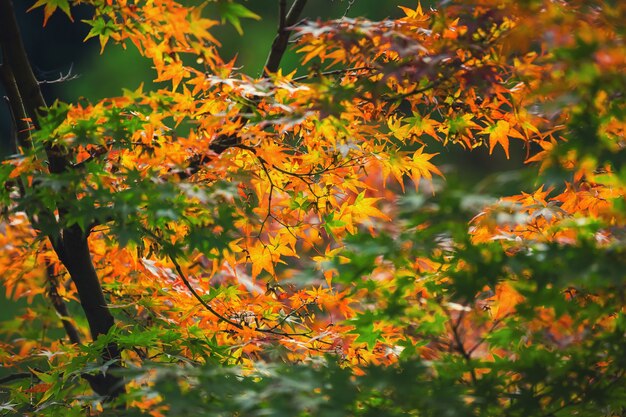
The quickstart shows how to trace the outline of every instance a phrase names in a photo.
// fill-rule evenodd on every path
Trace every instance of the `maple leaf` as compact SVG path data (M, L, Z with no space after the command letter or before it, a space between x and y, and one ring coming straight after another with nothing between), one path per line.
M37 2L27 10L29 11L44 6L44 21L43 26L46 26L48 20L53 13L59 8L68 16L71 21L73 21L70 8L69 0L37 0Z
M391 152L389 156L380 155L380 163L382 167L383 184L386 184L390 173L391 173L404 192L404 183L403 178L407 171L410 160L403 153L397 152Z
M340 215L336 222L341 225L345 225L346 230L351 233L355 233L356 231L354 224L372 218L380 218L387 221L391 221L390 217L385 214L373 205L381 199L379 198L369 198L365 197L365 190L356 196L355 200L351 203L347 202L342 205Z
M220 47L220 42L209 33L208 29L218 24L218 22L213 20L207 19L202 17L202 11L205 3L198 7L194 7L192 10L189 23L189 30L197 39L206 40ZM251 16L243 16L239 15L242 17L253 17ZM236 4L234 3L225 3L227 4ZM224 3L220 3L222 6Z
M100 16L100 17L90 20L82 20L82 22L86 23L91 26L90 31L84 39L84 41L97 36L101 47L101 54L104 50L104 49L110 38L116 31L115 23Z
M491 125L486 127L481 133L485 133L489 134L489 153L491 154L496 145L499 144L501 145L505 152L507 159L509 159L509 141L508 137L510 129L510 125L507 121L499 120L495 125Z
M551 165L552 162L549 157L555 146L556 142L552 137L550 141L543 140L536 142L540 146L542 150L538 152L534 155L525 160L525 163L540 162L540 166L539 171L541 172Z
M252 267L252 276L257 278L263 270L267 271L270 275L275 275L275 271L274 268L276 256L274 255L269 247L258 241L247 248L248 254Z
M240 4L232 2L220 2L219 6L219 10L222 17L222 21L228 20L236 30L239 35L243 35L243 30L240 22L240 18L250 18L255 20L259 20L262 18L248 9L244 6Z
M412 117L405 119L410 124L411 128L410 132L415 133L418 137L425 133L429 135L433 138L437 138L437 134L435 129L440 123L432 119L427 116L422 117L419 113L414 112Z
M472 129L479 127L479 126L474 120L474 115L468 113L451 118L445 122L447 123L441 125L440 130L445 134L449 136L460 135L461 140L466 144L468 148L472 148L472 144L471 140L473 137Z
M397 6L400 8L405 12L406 17L411 19L418 18L424 16L424 13L421 6L421 2L418 2L418 7L414 10L404 6Z
M495 304L491 309L492 316L493 320L497 320L515 312L515 306L524 300L524 297L510 284L506 282L502 282L497 285L493 300Z
M176 61L166 64L161 68L159 75L155 81L164 81L171 80L172 84L172 91L175 91L183 78L187 77L189 73L185 68L183 64L180 60L176 60Z
M419 186L420 179L423 177L428 179L432 179L432 175L433 173L442 177L444 176L439 169L429 161L438 154L428 154L423 152L425 147L423 146L414 153L410 164L411 174L411 178L413 181L417 190Z
M411 126L407 124L402 125L402 120L395 117L391 117L387 120L387 124L391 133L398 139L404 141L408 135L410 130Z

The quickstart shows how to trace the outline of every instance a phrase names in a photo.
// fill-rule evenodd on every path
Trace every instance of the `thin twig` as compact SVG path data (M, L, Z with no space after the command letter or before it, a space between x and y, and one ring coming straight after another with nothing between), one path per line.
M504 316L498 319L494 320L492 324L488 330L487 329L486 335L482 337L478 340L474 346L467 351L469 355L471 355L485 342L486 342L488 336L495 330L498 325L502 323L505 318L512 316L512 313L509 313Z
M313 303L311 302L304 302L302 305L297 308L292 310L287 314L273 326L269 330L273 330L284 324L288 319L295 316L299 310L300 310L307 307L309 305Z
M57 79L49 80L40 80L37 82L41 85L42 84L53 84L58 83L75 80L76 79L80 77L80 75L78 74L72 74L73 66L73 64L71 64L69 69L66 74L61 73L60 71L59 76Z
M359 66L361 67L356 67L340 69L326 71L322 72L318 72L297 77L294 78L290 81L295 82L300 82L309 79L313 78L317 78L321 76L325 76L340 75L360 71L372 71L376 69L370 66Z
M107 153L108 149L105 147L99 147L95 149L94 149L89 152L90 156L80 162L70 165L74 169L79 169L83 167L90 162Z
M450 321L450 326L453 335L455 347L457 351L461 354L469 368L470 376L474 385L476 384L477 380L477 376L474 368L471 363L472 359L471 354L466 350L462 339L459 330L465 311L460 312L456 322L453 320L449 310L444 307L444 310Z
M238 329L242 329L245 327L240 324L233 321L219 313L214 309L205 301L202 298L195 290L182 270L181 266L173 255L168 255L174 266L178 275L188 289L197 301L212 314L222 321L229 324ZM279 336L289 337L298 336L308 336L312 332L292 333L284 332L280 331L276 331L274 327L267 329L257 328L253 328L254 331L267 334L271 334Z
M182 270L181 266L173 255L168 255L173 264L180 278L191 293L201 305L220 320L233 326L239 329L243 329L243 326L231 320L224 316L219 313L208 304L195 290Z

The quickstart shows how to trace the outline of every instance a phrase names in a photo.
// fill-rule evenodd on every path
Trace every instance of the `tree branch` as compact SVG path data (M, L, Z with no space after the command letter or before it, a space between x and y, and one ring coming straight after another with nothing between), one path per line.
M293 78L291 81L294 82L299 82L318 77L323 76L341 75L353 72L364 71L374 71L375 68L368 66L362 66L358 67L347 68L332 70L310 74L305 75Z
M39 83L34 75L24 47L20 32L15 16L12 0L0 0L0 46L2 50L3 65L9 67L15 78L16 85L18 89L20 102L27 114L33 122L36 128L40 128L39 119L39 111L47 107ZM64 172L68 164L63 151L57 146L48 146L46 150L50 171L54 173Z
M24 47L11 0L0 0L0 46L2 50L3 64L12 68L20 94L23 106L31 117L38 128L37 114L39 109L47 107L38 82L34 75Z
M287 14L284 13L285 7L285 0L280 0L279 7L279 25L277 33L272 45L263 70L263 77L268 77L271 73L275 73L278 69L283 56L286 50L292 30L289 28L296 24L306 4L307 0L295 0Z
M170 255L169 257L173 264L180 278L184 284L196 300L208 311L219 319L219 320L229 324L239 329L243 329L243 326L227 318L219 313L215 310L205 301L202 298L195 290L184 273L183 273L182 269L174 256Z
M55 251L68 271L77 289L82 308L87 318L93 341L100 335L107 334L114 324L114 319L109 309L92 261L86 234L76 225L63 230L61 241L55 244ZM97 393L110 399L116 397L125 392L123 379L108 373L94 377L98 380L89 380L92 387ZM112 369L120 367L121 353L116 343L109 343L102 353L102 358L105 363L114 360L119 362L111 366Z
M211 307L196 291L191 284L174 255L168 255L168 256L173 264L178 275L181 280L192 295L205 309L215 316L221 321L226 323L238 329L242 329L245 327L224 316ZM271 334L284 337L299 336L306 336L310 334L310 332L298 333L288 333L275 329L284 322L284 321L270 328L254 328L253 330L260 333ZM151 231L145 230L154 237L157 238ZM296 311L304 307L302 306L294 311Z
M291 27L296 24L308 0L295 0L287 13L286 10L286 0L279 0L279 21L276 35L265 63L262 75L263 78L268 78L271 73L275 73L279 68L281 60L286 50L290 36L292 32ZM217 138L209 145L209 149L218 154L222 153L229 148L236 147L241 145L241 139L235 135L230 135ZM247 104L244 109L244 113L251 111L252 107L258 105L257 101ZM199 166L202 161L200 160L193 163Z
M34 373L30 372L22 372L18 373L12 374L2 378L0 378L0 385L7 384L17 380L29 378L33 378L31 377L37 378L37 377Z
M71 342L75 344L81 344L81 338L78 330L71 321L66 305L59 293L58 290L59 283L56 275L55 275L53 266L47 259L45 262L48 285L48 289L47 294L51 301L53 306L60 317L64 328Z
M453 345L454 349L462 356L465 361L470 373L471 380L473 385L476 386L477 381L477 377L472 361L471 353L466 350L463 340L460 333L460 326L465 314L465 310L460 312L456 322L454 320L449 310L444 307L444 313L448 316L449 320L449 324L454 338Z
M28 121L29 119L25 109L24 108L22 99L20 95L16 80L10 66L4 64L0 66L0 82L4 85L9 108L12 121L15 128L15 140L12 144L12 151L17 154L20 147L31 147L30 131L32 127Z

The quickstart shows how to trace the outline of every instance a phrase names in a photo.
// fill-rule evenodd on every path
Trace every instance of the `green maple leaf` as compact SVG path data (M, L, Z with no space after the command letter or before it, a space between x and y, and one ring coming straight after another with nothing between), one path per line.
M229 2L227 3L220 3L219 6L220 13L222 17L222 21L227 20L235 28L239 35L243 35L243 30L240 22L240 18L249 18L260 21L261 17L248 9L244 6L240 4L236 3Z

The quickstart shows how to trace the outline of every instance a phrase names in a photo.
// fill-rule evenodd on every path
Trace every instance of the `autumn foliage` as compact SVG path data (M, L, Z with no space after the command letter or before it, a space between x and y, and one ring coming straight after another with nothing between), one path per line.
M626 410L624 292L626 264L625 146L626 110L626 3L617 1L517 1L457 0L427 9L412 1L400 2L397 16L383 21L344 17L333 21L311 20L301 13L306 1L279 2L278 30L262 75L254 78L220 56L221 43L211 30L226 23L242 33L247 19L259 17L240 2L221 0L211 14L202 2L102 0L37 0L32 9L44 8L44 24L58 10L72 18L72 6L89 3L93 12L88 38L97 38L103 50L114 42L136 49L153 64L158 90L136 86L98 102L38 102L11 21L11 0L0 0L2 77L15 127L14 152L1 163L0 278L7 296L30 304L14 320L2 323L0 413L34 415L136 414L167 415L387 415L618 416ZM450 153L482 151L524 161L526 168L516 171L513 194L498 185L470 188ZM279 66L286 47L297 53L300 70L288 73Z

